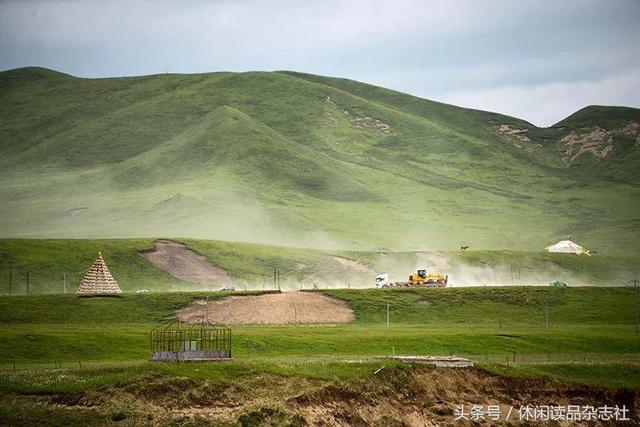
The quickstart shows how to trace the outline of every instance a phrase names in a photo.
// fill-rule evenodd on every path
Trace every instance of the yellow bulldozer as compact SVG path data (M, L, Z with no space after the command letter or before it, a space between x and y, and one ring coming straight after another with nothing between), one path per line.
M380 275L376 277L376 287L381 286L382 288L393 287L446 287L448 280L448 275L442 274L436 274L428 273L426 269L420 269L409 276L409 280L404 282L390 282L387 274Z
M414 273L409 276L409 286L428 286L445 287L448 282L448 276L443 274L438 274L428 273L426 269L420 269Z

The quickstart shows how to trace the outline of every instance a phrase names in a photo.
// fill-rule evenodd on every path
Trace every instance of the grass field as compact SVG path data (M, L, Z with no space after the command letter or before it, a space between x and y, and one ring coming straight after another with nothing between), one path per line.
M257 424L290 425L292 420L279 421L271 411L280 407L268 395L276 390L289 400L330 388L344 395L346 404L358 388L386 390L396 377L404 378L400 391L422 378L420 371L393 362L374 360L373 356L397 354L457 354L469 357L485 370L460 375L498 375L517 389L520 380L530 378L613 390L640 388L640 341L634 329L633 289L588 287L561 289L534 287L478 287L410 290L328 290L320 292L347 301L357 316L352 324L335 325L233 326L233 362L177 365L149 362L149 329L170 318L176 310L199 298L220 298L222 293L202 293L124 294L121 298L89 299L68 295L0 296L0 420L40 422L48 418L50 425L110 423L121 411L136 425L148 415L167 421L144 401L173 408L169 418L174 422L181 408L206 405L232 412L216 414L236 421L256 410L267 411ZM191 413L186 421L211 425L211 414L201 419ZM59 406L35 405L36 395ZM382 381L376 373L381 367L390 377ZM236 399L252 402L250 406L231 404ZM135 393L129 405L122 390ZM572 393L600 393L586 387ZM386 327L386 304L389 303L389 323ZM227 396L211 401L211 393ZM545 321L545 300L548 307L548 328Z
M405 280L409 273L420 266L448 274L454 286L477 285L514 285L545 284L554 279L565 280L570 286L583 285L616 286L628 285L627 280L640 275L640 258L633 254L597 254L591 257L562 254L551 254L541 251L479 251L471 250L464 252L366 252L317 250L244 243L182 239L189 247L203 254L215 265L225 270L241 289L256 290L273 289L273 268L280 270L281 286L286 289L312 288L314 284L322 288L373 287L373 277L380 272L388 272L393 280ZM207 291L220 288L189 283L176 278L157 268L140 255L140 251L151 250L155 241L148 239L65 240L0 240L0 294L24 295L27 291L27 267L29 271L29 286L32 294L64 293L65 285L68 293L75 292L80 280L95 258L98 251L102 252L110 269L125 292L132 292L141 288L155 292L164 291ZM342 264L334 257L346 258L358 262L364 269L358 270Z
M270 395L275 390L288 400L303 395L317 396L318 390L339 390L346 405L359 388L386 390L396 377L404 378L399 390L421 381L421 371L392 362L373 360L373 356L397 354L457 354L469 357L485 370L461 375L498 375L517 389L520 379L532 378L614 390L640 388L640 340L634 330L633 290L628 288L574 288L564 289L512 287L404 290L329 290L321 292L348 302L356 313L355 323L340 325L233 326L233 362L180 365L149 363L149 330L195 299L222 297L221 293L124 294L121 298L89 299L68 295L5 296L0 298L0 385L0 419L10 423L47 422L51 425L109 424L122 413L135 425L154 413L156 422L177 422L181 409L204 404L232 412L215 412L233 425L244 416L258 416L257 424L288 425L292 422ZM189 425L216 425L223 421L211 421L211 413L201 419L191 414L183 421ZM172 409L169 415L147 406L149 401ZM382 380L376 373L381 369L392 377ZM35 397L59 405L35 404ZM390 326L386 327L386 304L389 303ZM575 394L597 393L581 387ZM548 328L545 324L545 299L548 305ZM241 399L247 404L232 404L233 399ZM211 402L211 393L223 396ZM137 397L125 398L127 389Z
M634 332L633 290L626 288L579 288L563 290L528 288L487 288L408 290L336 290L323 292L347 301L355 309L356 321L351 325L234 326L234 354L240 358L369 356L392 353L392 349L398 353L466 354L480 357L517 353L539 355L590 355L598 359L603 354L624 359L640 350L640 342ZM91 361L143 361L148 357L148 333L151 327L171 317L176 309L188 305L192 300L205 297L218 298L220 293L176 293L159 295L131 295L110 299L84 299L69 295L21 297L2 297L0 319L3 325L0 360L21 363L37 363ZM548 305L549 327L545 327L545 299ZM390 327L386 328L386 306L389 302Z

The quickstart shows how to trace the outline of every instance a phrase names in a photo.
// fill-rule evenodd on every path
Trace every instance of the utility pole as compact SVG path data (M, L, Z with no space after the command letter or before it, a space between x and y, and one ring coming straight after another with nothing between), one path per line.
M13 294L12 293L12 270L10 267L9 272L9 295Z
M387 302L386 307L386 327L389 328L390 321L389 314L389 302Z
M635 334L638 335L639 331L639 324L638 305L637 288L639 282L640 282L637 278L632 280L627 281L634 284L634 300L635 322Z
M67 293L66 286L66 272L64 272L63 275L63 291L65 295Z
M26 295L30 295L30 274L29 267L27 264L26 269Z
M274 291L277 287L277 283L276 285L277 280L276 275L276 268L274 265L273 270L273 279Z
M545 294L544 302L545 306L545 328L547 329L549 328L549 324L548 307L548 301L546 293Z
M499 325L499 329L502 329L502 296L499 297L498 309Z

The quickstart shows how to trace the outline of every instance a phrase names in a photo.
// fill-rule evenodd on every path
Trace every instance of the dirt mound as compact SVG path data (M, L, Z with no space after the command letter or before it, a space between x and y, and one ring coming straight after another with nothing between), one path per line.
M500 134L514 137L522 141L531 141L527 134L528 129L519 129L514 126L506 124L502 124L497 127L498 131Z
M186 281L206 285L225 285L233 283L233 281L224 270L214 265L203 255L189 248L185 245L174 241L161 240L156 242L155 250L143 252L140 254L157 267L165 271L175 277Z
M370 128L378 132L387 133L391 132L392 128L388 124L383 122L380 120L367 116L356 116L350 119L351 123L356 127L362 129L368 129Z
M210 301L198 300L190 306L176 312L178 319L187 322L198 322L204 317L213 323L232 324L279 324L302 323L344 323L353 321L355 317L353 312L345 302L321 294L310 292L285 292L287 293L268 294L256 296L232 296L218 300Z

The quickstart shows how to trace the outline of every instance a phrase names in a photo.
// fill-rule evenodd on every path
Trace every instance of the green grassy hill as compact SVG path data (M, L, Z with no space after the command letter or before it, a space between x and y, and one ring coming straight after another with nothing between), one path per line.
M348 80L286 72L219 73L96 79L82 79L45 69L27 68L0 72L0 237L66 237L93 238L169 236L264 243L322 248L452 250L463 244L479 249L537 250L568 235L580 244L603 251L639 251L640 201L638 130L632 124L640 121L640 109L590 106L550 128L543 130L516 118L443 104ZM598 143L582 137L598 127L612 134ZM567 148L567 136L580 140Z

